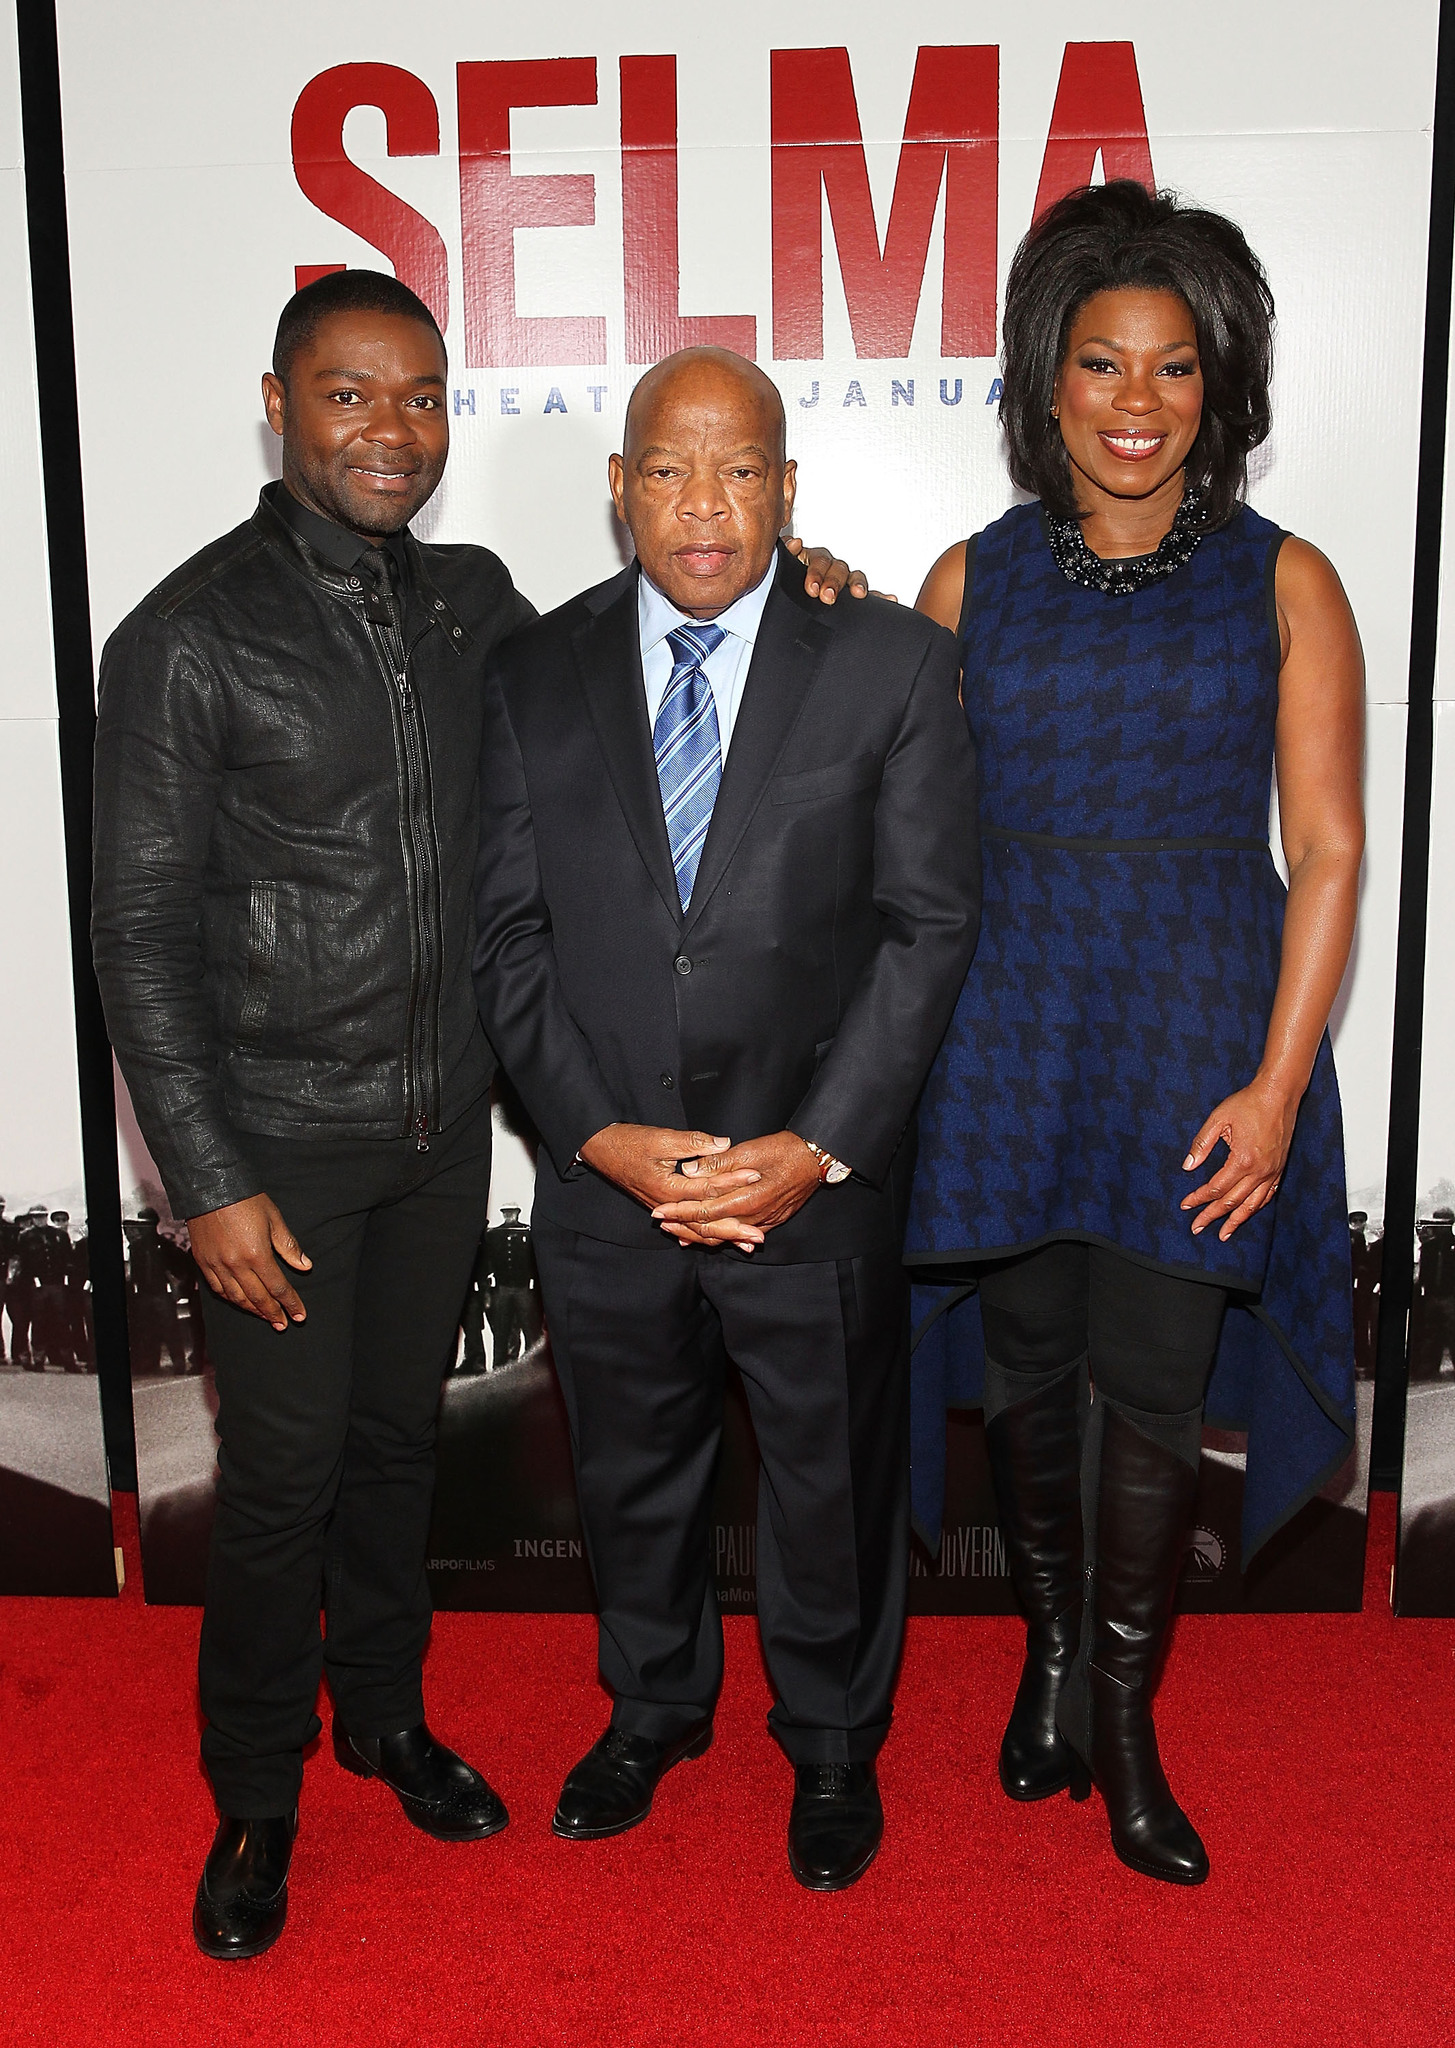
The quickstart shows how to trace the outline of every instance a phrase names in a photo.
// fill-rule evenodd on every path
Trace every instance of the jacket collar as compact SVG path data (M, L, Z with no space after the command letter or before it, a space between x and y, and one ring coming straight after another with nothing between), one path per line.
M269 504L281 520L331 566L347 574L356 572L359 563L373 545L388 553L396 576L407 573L404 542L407 529L402 529L371 543L337 522L315 511L298 500L283 481L267 487Z
M725 874L814 684L831 636L831 626L803 590L805 570L780 544L776 577L763 614L688 913L684 919L675 879L648 723L638 627L636 564L583 597L585 615L571 635L586 699L619 801L639 853L668 909L689 931Z
M350 566L342 566L336 551L330 560L276 509L276 496L286 488L279 481L263 487L251 523L261 536L281 554L284 560L318 586L362 612L361 581ZM473 638L437 588L418 542L406 527L400 537L409 575L418 593L424 618L411 640L410 652L431 626L440 626L446 643L457 653L466 652Z
M637 849L668 910L679 922L682 914L656 773L651 731L648 722L638 623L637 586L639 571L635 562L621 574L586 594L583 618L573 630L572 641L584 694L619 802Z

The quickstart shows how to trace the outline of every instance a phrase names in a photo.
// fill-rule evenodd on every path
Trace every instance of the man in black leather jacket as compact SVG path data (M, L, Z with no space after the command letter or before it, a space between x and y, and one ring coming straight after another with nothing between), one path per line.
M260 1954L282 1931L299 1791L322 1667L334 1697L333 1748L345 1768L390 1785L414 1824L443 1840L483 1837L506 1825L506 1809L481 1776L429 1734L420 1680L431 1609L425 1575L438 1397L487 1212L492 1068L470 980L483 674L490 651L534 613L497 557L479 547L419 545L407 526L437 486L448 453L444 343L426 306L390 276L348 270L310 284L285 307L263 398L283 445L283 482L266 488L251 519L179 568L122 623L105 647L99 688L93 945L111 1035L143 1131L209 1288L204 1321L219 1394L220 1480L199 1661L204 1757L222 1817L193 1908L198 1945L219 1958ZM815 554L807 587L830 604L848 579L844 565Z
M492 1069L469 978L481 676L493 646L533 614L498 558L479 547L419 545L406 527L437 485L448 451L444 344L426 307L393 278L352 270L311 284L285 308L264 402L283 443L283 483L267 487L251 519L176 570L112 635L101 662L93 943L111 1034L146 1139L210 1288L205 1322L219 1390L220 1482L199 1665L204 1757L222 1818L198 1891L193 1931L209 1955L256 1955L281 1932L305 1743L320 1729L314 1710L321 1665L334 1695L333 1746L347 1769L390 1785L413 1823L443 1840L483 1837L506 1825L506 1810L482 1777L429 1734L420 1683L431 1609L425 1578L436 1408L488 1202Z

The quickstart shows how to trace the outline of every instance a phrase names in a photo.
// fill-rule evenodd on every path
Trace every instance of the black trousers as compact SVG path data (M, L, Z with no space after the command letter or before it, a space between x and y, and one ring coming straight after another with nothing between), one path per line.
M1097 1392L1123 1406L1154 1415L1183 1415L1201 1405L1217 1349L1228 1294L1221 1287L1150 1269L1109 1248L1063 1241L977 1268L987 1359L1013 1375L1055 1375L1085 1357Z
M490 1173L490 1107L483 1101L419 1152L412 1140L318 1142L249 1137L249 1151L270 1193L314 1266L292 1277L309 1315L283 1333L208 1293L204 1312L219 1401L219 1489L199 1658L203 1759L222 1813L260 1818L290 1812L301 1788L303 1747L320 1729L315 1709L321 1669L326 1669L338 1713L351 1733L374 1736L414 1727L423 1717L421 1663L432 1615L424 1564L433 1493L435 1432L442 1377L453 1357L461 1307L486 1217Z
M756 1577L762 1646L776 1696L769 1723L789 1757L800 1762L872 1759L887 1731L903 1629L908 1567L908 1293L896 1250L821 1264L758 1265L734 1251L638 1251L591 1239L538 1219L533 1232L552 1350L568 1410L582 1517L598 1595L600 1672L615 1697L612 1722L633 1732L669 1738L714 1709L723 1671L723 1639L709 1559L709 1517L723 1412L724 1346L742 1375L761 1453Z

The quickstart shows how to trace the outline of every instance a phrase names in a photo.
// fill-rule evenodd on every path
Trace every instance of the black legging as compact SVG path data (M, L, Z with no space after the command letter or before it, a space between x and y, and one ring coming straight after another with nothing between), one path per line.
M990 1382L987 1387L987 1416L1034 1391L1034 1382L1057 1375L1086 1357L1094 1388L1117 1405L1148 1417L1189 1417L1201 1407L1217 1347L1228 1294L1221 1287L1152 1270L1109 1248L1062 1241L979 1269L979 1288Z

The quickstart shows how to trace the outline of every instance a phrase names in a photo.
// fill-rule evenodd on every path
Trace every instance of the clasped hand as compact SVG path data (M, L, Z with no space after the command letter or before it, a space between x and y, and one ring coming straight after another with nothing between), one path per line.
M727 1137L617 1123L600 1131L580 1149L583 1161L644 1204L665 1232L682 1244L712 1247L730 1243L749 1255L768 1233L796 1213L819 1186L818 1162L801 1138L786 1130L734 1146ZM684 1197L683 1180L712 1182L710 1190Z
M1181 1210L1201 1210L1192 1226L1192 1234L1199 1234L1222 1217L1219 1239L1226 1243L1242 1224L1274 1198L1287 1161L1299 1103L1280 1087L1256 1081L1222 1101L1202 1126L1182 1166L1191 1173L1202 1166L1219 1140L1226 1144L1229 1155L1213 1176L1182 1199Z

